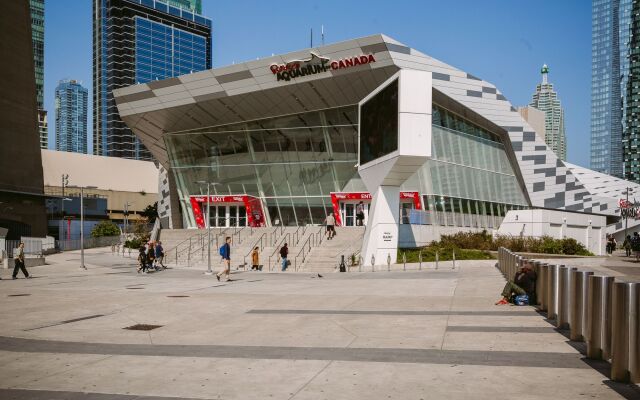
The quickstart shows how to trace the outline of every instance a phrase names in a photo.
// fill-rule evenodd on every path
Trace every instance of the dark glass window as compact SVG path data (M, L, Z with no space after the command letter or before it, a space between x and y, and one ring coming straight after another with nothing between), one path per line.
M362 105L360 112L361 117L360 126L360 164L365 164L390 153L398 149L398 81L395 80Z

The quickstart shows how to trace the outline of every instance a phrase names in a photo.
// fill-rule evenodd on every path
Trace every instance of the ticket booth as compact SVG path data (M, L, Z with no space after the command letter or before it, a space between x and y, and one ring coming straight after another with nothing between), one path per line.
M265 226L264 214L260 200L254 196L244 195L231 195L229 196L210 196L207 201L207 196L191 196L190 199L197 227L200 228L205 228L207 219L211 227L246 227L244 226L258 227ZM207 202L209 202L210 215L207 215Z

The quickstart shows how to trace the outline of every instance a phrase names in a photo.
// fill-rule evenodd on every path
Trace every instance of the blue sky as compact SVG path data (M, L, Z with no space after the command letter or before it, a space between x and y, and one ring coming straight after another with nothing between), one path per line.
M203 0L203 14L213 20L213 63L216 67L309 47L310 29L314 29L314 45L320 42L320 27L324 24L326 44L376 33L383 33L407 45L495 84L515 106L528 104L540 77L539 70L543 63L550 65L550 80L555 86L564 107L569 161L584 166L589 166L591 54L591 2L584 0L525 0L377 1L237 1ZM50 114L50 148L54 147L54 91L58 81L67 78L80 80L92 92L92 2L88 0L47 0L45 13L45 106ZM90 110L89 128L92 123Z

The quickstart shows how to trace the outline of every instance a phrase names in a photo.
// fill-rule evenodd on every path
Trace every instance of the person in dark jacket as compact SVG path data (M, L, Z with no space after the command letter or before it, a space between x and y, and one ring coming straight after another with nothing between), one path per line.
M223 264L223 270L216 274L217 281L221 281L220 280L221 275L226 275L226 281L230 281L230 254L231 248L230 250L231 237L226 237L225 242L221 249L221 253Z
M144 245L139 248L139 253L138 258L139 266L137 270L138 273L143 272L141 273L146 273L147 267L147 259Z
M157 270L157 268L155 268L155 262L154 264L155 256L155 248L153 242L149 242L151 243L148 243L147 258L148 268L153 268Z
M502 299L495 303L498 305L506 304L510 303L514 295L528 295L530 304L533 304L535 293L535 285L537 277L530 264L525 262L522 268L517 271L512 281L506 283L502 292Z

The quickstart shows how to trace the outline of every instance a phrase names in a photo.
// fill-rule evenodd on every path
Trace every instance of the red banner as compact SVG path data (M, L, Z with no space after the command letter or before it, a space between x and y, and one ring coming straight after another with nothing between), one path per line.
M245 207L247 215L247 226L256 227L260 227L265 226L265 220L262 205L259 199L253 196L245 195L238 195L220 196L217 195L213 196L209 196L209 202L215 204L241 204ZM206 227L202 210L203 204L207 204L207 196L191 196L190 201L197 227L201 229Z

